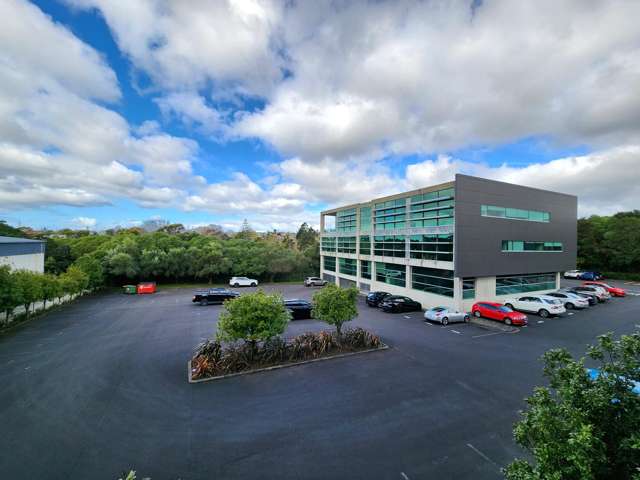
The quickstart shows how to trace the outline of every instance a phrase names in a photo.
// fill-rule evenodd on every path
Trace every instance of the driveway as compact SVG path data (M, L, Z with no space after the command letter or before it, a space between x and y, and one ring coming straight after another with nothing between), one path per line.
M533 387L542 382L540 355L549 348L563 346L578 354L600 334L610 330L618 334L633 332L639 322L640 296L631 296L561 318L541 320L532 315L529 326L514 334L496 332L467 324L452 324L447 327L425 324L417 313L389 315L360 303L360 316L353 322L379 334L392 348L384 351L196 385L186 383L186 362L197 343L214 334L220 307L191 305L191 289L160 289L158 294L145 296L105 294L80 299L73 304L50 312L0 339L0 452L0 478L25 479L116 479L123 470L136 469L140 478L165 479L262 478L285 479L370 478L408 479L444 478L501 479L500 468L522 453L512 441L512 426ZM300 286L265 286L265 290L282 290L287 298L309 298L314 291ZM326 327L311 320L290 323L287 335ZM640 294L640 286L629 286Z

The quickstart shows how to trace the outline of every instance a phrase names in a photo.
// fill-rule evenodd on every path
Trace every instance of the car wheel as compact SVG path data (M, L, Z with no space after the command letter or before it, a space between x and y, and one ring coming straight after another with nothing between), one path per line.
M201 306L206 306L208 302L205 300L201 300L200 303Z
M449 321L447 317L445 317L441 319L441 322L443 326L447 326L449 322Z
M469 315L465 315L463 321L464 319L465 324L466 323L470 322L470 319Z
M565 308L568 310L574 309L575 307L574 303L568 302L565 304Z
M252 287L256 287L258 285L254 282L252 282L250 286Z
M473 314L476 318L480 318L481 316L481 315L480 311L477 310L473 312Z
M508 317L506 317L505 319L504 317L504 322L506 325L510 325L512 324L512 320Z
M541 317L545 318L549 317L549 312L545 309L541 309L538 313Z
M237 282L233 284L233 287L238 288L240 286L239 283L237 283Z
M505 306L506 307L511 309L514 310L514 308L512 304L508 303L506 303Z

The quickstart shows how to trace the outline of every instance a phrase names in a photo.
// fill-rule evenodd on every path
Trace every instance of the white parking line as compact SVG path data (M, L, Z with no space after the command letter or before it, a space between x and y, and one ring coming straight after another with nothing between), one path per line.
M483 337L496 335L508 333L506 332L492 332L494 333L489 333L480 335L472 336L472 338L479 338Z
M569 312L568 315L571 316L575 314L573 312Z
M537 321L538 324L541 324L545 322L542 320Z
M403 472L400 472L401 475L404 480L410 480L408 476Z
M500 468L500 466L479 450L471 444L467 442L467 446L477 453L479 455L484 459L498 468Z
M456 330L451 329L450 331L457 334L461 334L462 333Z
M433 326L432 323L428 322L424 322L425 324L429 326Z

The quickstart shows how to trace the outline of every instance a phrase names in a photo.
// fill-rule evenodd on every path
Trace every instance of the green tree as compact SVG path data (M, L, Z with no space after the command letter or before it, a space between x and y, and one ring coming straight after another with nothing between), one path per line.
M51 301L61 296L62 294L62 286L60 280L55 275L49 274L45 274L40 279L41 283L42 293L43 306L46 310L47 301Z
M43 275L24 270L18 270L13 273L12 276L17 286L19 302L20 305L24 306L26 315L30 315L30 308L33 303L43 299L42 280Z
M334 284L329 284L321 290L315 293L313 297L313 317L336 327L338 338L340 338L341 334L342 325L347 322L358 316L357 301L358 290L354 287L343 289Z
M0 266L0 311L5 313L4 323L9 323L9 317L21 302L21 296L18 285L15 280L15 277L8 266Z
M219 340L230 341L243 340L253 345L254 349L257 341L264 341L283 333L290 318L290 314L285 307L282 296L278 294L267 294L260 290L255 293L243 295L235 299L226 301L224 305L224 310L219 316L217 336Z
M101 262L93 256L85 254L76 260L73 265L81 270L87 277L87 288L93 289L101 287L104 282L104 271Z
M316 242L318 237L318 233L311 227L305 222L300 226L300 227L296 235L296 241L299 249L303 250L311 246Z
M640 381L640 334L636 333L614 340L612 334L600 336L597 345L588 348L587 357L576 360L564 349L551 350L542 357L545 363L544 374L549 380L549 387L537 387L527 400L528 408L514 428L514 435L517 442L532 454L535 464L522 459L516 460L506 468L505 473L508 480L532 480L555 479L561 480L640 479L640 395L632 391L633 383ZM593 380L585 368L586 361L596 363L600 374Z
M89 279L85 273L79 268L73 265L68 268L66 272L59 276L63 293L71 295L79 293L86 289L89 283Z
M131 254L123 252L114 252L108 256L106 260L108 271L111 275L118 277L134 278L138 276L138 266Z

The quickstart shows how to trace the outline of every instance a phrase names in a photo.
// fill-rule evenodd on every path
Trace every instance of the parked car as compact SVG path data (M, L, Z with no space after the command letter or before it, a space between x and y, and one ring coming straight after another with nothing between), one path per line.
M499 303L493 302L476 302L472 307L472 314L478 318L482 317L503 322L508 325L526 325L528 320L525 314L518 312Z
M291 299L287 300L284 300L284 304L287 309L291 314L293 320L308 319L312 318L312 306L311 302L305 300L297 299Z
M439 322L445 326L452 322L468 322L470 319L469 315L465 312L440 306L438 307L434 307L425 311L424 315L425 321L432 321Z
M384 298L380 304L379 304L383 311L393 313L415 311L419 311L423 308L419 302L415 301L408 297L396 295L391 295Z
M566 279L579 279L580 275L584 272L582 272L579 270L570 270L565 272L564 271L563 277Z
M138 284L137 285L136 290L137 294L151 294L156 292L156 283L154 282L142 282Z
M192 303L198 303L201 305L205 305L218 303L222 303L226 300L235 298L239 296L239 293L225 288L210 288L212 289L200 290L195 292L192 298Z
M604 277L598 272L589 271L585 272L581 272L579 276L578 275L578 279L582 280L593 281L602 280Z
M588 308L590 305L588 298L582 297L576 293L565 291L549 292L545 295L556 298L562 301L564 305L567 310L574 309L581 309Z
M367 305L371 307L379 307L382 300L386 297L391 295L390 293L381 291L375 291L367 294L366 301Z
M252 279L245 277L232 277L229 282L229 285L234 287L247 286L255 287L258 285L258 281L256 279Z
M546 318L552 315L559 315L566 312L563 302L556 298L545 295L526 295L508 299L504 301L504 305L515 310L536 313L541 317Z
M558 291L574 293L575 294L583 297L586 298L589 303L590 306L593 306L599 303L598 297L595 292L578 291L573 288L565 288Z
M317 286L323 286L329 283L325 280L321 278L317 277L308 277L304 280L304 284L306 287Z
M604 282L598 281L587 281L582 283L582 285L586 285L597 286L601 287L608 291L612 296L619 297L626 297L626 290L622 288L612 286Z
M590 285L589 286L585 285L581 285L573 288L572 290L579 293L586 292L592 293L596 296L599 303L603 303L610 299L611 295L603 288L598 286Z

